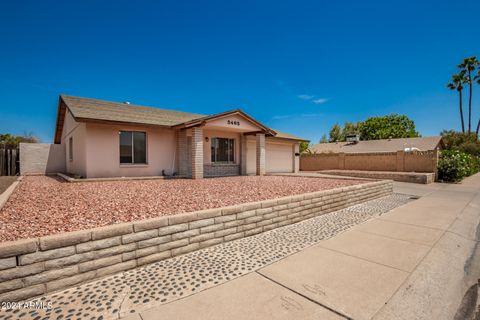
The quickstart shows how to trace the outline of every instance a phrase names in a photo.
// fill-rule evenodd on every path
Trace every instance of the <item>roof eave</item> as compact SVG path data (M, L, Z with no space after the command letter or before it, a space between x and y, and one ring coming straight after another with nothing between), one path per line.
M66 113L67 106L63 99L63 95L60 95L59 97L57 111L56 122L54 136L54 143L57 144L61 143L61 133L63 129L64 121Z
M109 120L93 118L78 117L74 119L78 122L92 123L105 124L114 124L119 125L138 126L157 127L164 128L172 128L172 126L168 125L164 125L148 123L138 122L123 121Z
M301 142L310 142L310 140L305 139L298 137L299 138L289 137L284 137L272 136L272 138L284 140L296 141Z

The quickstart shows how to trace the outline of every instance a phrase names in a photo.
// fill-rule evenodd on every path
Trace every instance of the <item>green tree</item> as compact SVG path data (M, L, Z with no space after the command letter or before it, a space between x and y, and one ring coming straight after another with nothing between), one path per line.
M0 146L5 146L13 148L17 147L19 143L24 142L32 143L36 143L40 141L37 137L32 134L25 134L20 136L9 134L10 133L2 134L0 132Z
M319 139L319 143L327 143L329 142L327 137L326 134L323 134L320 140Z
M480 64L480 60L479 62L474 55L471 57L465 58L463 62L457 66L461 69L461 70L466 76L466 80L469 86L469 102L468 125L468 133L471 133L471 126L472 104L472 90L473 92L472 85L473 85L472 72L474 72Z
M337 123L330 129L329 136L329 140L330 142L343 141L342 136L342 129L338 123Z
M443 145L445 150L456 150L461 151L468 154L476 156L480 156L480 142L476 134L471 133L471 134L459 132L452 130L443 130L441 133Z
M300 143L300 149L299 147L300 154L304 153L305 151L306 153L308 149L309 151L309 143L305 141Z
M362 140L374 140L392 138L401 138L418 137L419 134L416 130L414 121L404 115L392 114L379 117L369 117L360 127L360 132Z
M479 69L476 76L475 75L474 81L476 81L480 86L480 67ZM478 138L480 131L479 133L480 127L480 118L479 118L476 129L476 134Z
M452 78L451 82L447 84L447 87L452 90L456 90L459 94L459 103L460 113L462 132L465 133L465 128L463 111L462 94L463 86L466 82L465 72L461 71L461 72L457 74L452 76Z
M344 141L346 140L346 136L352 134L360 134L360 130L362 123L363 122L346 122L343 127L342 132L342 141Z

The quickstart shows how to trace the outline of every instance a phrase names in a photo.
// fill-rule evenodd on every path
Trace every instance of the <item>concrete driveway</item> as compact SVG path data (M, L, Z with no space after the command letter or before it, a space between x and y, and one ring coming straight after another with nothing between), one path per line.
M468 288L477 282L480 272L477 245L479 239L480 201L480 175L476 175L457 185L443 184L419 185L396 183L394 191L421 196L421 198L354 227L343 233L298 252L248 275L182 299L150 309L139 314L131 315L131 319L298 319L453 319Z

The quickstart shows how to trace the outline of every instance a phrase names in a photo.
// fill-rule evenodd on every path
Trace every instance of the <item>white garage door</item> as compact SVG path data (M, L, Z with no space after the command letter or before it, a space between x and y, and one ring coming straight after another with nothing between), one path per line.
M268 143L267 141L266 148L266 173L293 172L293 149L291 144L286 144Z

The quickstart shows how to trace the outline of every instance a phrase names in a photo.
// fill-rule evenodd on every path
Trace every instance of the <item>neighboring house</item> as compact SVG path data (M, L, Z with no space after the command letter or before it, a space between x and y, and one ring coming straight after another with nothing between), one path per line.
M205 176L221 176L255 174L260 175L277 172L299 172L299 143L307 140L269 128L238 109L208 116L177 111L85 98L60 95L55 132L55 144L66 145L66 172L88 178L105 177L174 175L201 178Z
M314 153L369 153L382 152L411 151L430 151L442 149L442 136L431 136L429 137L403 138L360 141L355 143L351 142L343 142L323 143L312 145L309 149Z

